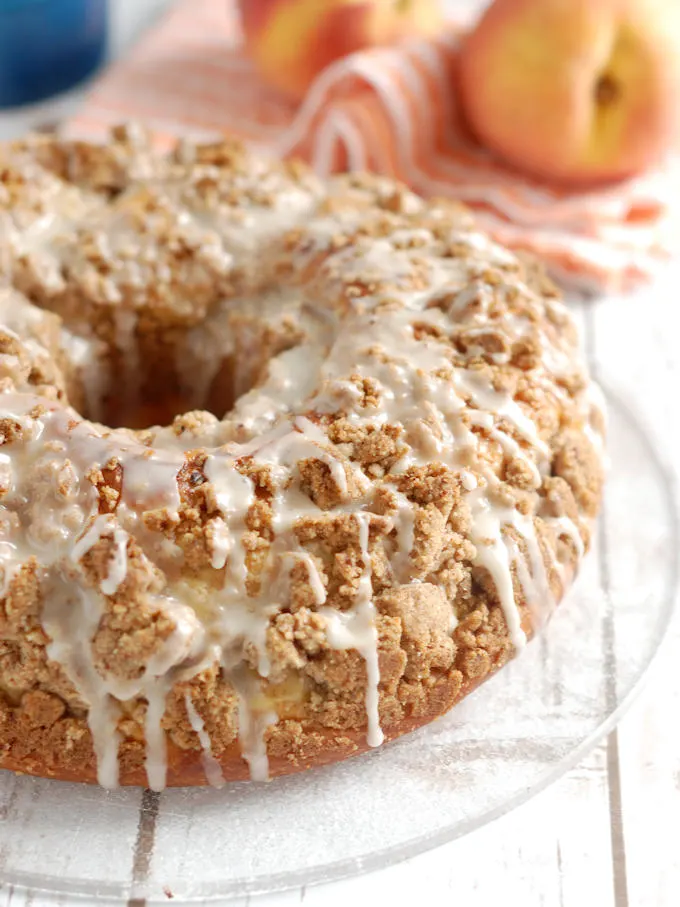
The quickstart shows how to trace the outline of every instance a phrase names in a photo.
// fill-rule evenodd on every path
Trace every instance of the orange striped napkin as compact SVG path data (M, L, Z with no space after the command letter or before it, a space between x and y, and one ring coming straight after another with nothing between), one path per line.
M143 120L156 131L161 144L182 133L208 138L220 133L233 133L277 155L303 157L322 175L346 169L369 169L396 177L424 196L445 196L463 201L477 212L478 221L504 244L539 255L559 279L589 291L619 291L651 279L680 246L679 202L680 162L674 157L655 170L627 183L602 190L573 194L528 180L503 166L467 136L456 103L456 61L460 30L455 24L440 39L362 52L335 63L320 76L298 108L264 88L242 48L238 16L231 0L183 0L122 60L106 71L67 132L100 138L112 124L129 118Z

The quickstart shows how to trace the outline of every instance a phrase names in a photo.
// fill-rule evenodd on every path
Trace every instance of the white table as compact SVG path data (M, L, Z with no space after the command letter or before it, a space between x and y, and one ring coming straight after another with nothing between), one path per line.
M306 907L378 903L393 905L436 903L472 907L500 904L542 907L676 907L680 902L680 681L676 654L680 646L680 620L676 620L669 640L644 691L619 727L582 762L544 793L516 811L465 838L381 872L313 888L306 887L276 896L246 898L232 902L242 907L278 907L304 903ZM657 286L624 299L608 299L579 310L592 355L608 376L614 376L616 387L660 427L658 445L676 480L680 477L680 432L678 428L680 379L680 268ZM114 11L114 47L119 53L167 0L111 0ZM62 116L78 102L77 92L68 99L9 115L0 115L0 139L46 119ZM52 907L67 901L28 897L22 891L0 888L0 904L4 907ZM474 0L458 0L460 6Z

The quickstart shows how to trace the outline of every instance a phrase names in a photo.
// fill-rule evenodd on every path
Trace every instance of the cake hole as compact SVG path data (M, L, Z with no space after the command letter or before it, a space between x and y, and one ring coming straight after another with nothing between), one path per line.
M595 85L595 100L600 107L609 107L616 103L620 95L620 89L618 84L611 75L605 73L600 76Z
M105 401L102 421L111 428L125 427L137 430L145 429L154 426L161 426L170 424L178 416L192 410L207 410L219 418L223 417L229 406L219 407L209 407L205 405L196 404L187 396L178 393L167 397L150 401L141 400ZM89 419L90 415L85 411L84 416Z
M74 401L81 415L86 419L104 424L112 428L124 427L138 430L171 424L176 417L193 410L208 411L220 420L231 410L237 397L233 361L231 357L225 359L216 370L214 376L201 391L200 387L189 388L176 369L169 368L167 361L150 359L145 362L139 361L136 368L114 351L111 358L88 371L74 394ZM239 387L239 396L245 388ZM82 386L89 382L89 387Z
M188 316L185 322L173 321L163 312L122 309L113 306L97 314L99 319L84 320L82 311L57 312L63 320L62 351L70 366L69 401L84 419L114 428L144 429L171 425L178 416L201 410L221 420L229 417L239 399L269 379L279 382L285 379L270 375L273 361L297 349L308 337L295 318L300 308L300 291L283 291L286 316L281 315L281 300L270 291L264 293L256 314L241 311L242 300L216 299L201 318ZM305 372L308 358L312 372L316 359L305 354L282 365L285 375ZM292 380L293 392L298 390L297 382Z

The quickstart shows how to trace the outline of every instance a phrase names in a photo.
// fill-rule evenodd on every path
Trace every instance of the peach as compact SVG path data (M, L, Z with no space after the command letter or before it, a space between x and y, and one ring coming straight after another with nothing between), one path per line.
M680 131L680 9L679 0L495 0L462 44L459 67L461 104L470 127L481 143L517 168L549 181L585 185L624 179L647 168L659 160L677 139Z
M435 33L442 23L441 0L240 0L242 24L247 48L266 82L296 100L300 100L316 76L334 60L364 48L395 43L407 37L429 36Z

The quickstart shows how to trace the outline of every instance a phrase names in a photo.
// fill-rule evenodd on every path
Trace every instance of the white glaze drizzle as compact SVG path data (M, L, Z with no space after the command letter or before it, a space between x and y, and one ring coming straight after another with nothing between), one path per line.
M106 533L110 531L113 537L114 549L108 567L109 571L107 576L100 581L100 589L106 595L114 595L119 587L125 579L127 574L127 552L128 534L117 525L114 517L109 514L98 514L88 529L73 546L70 553L70 559L77 564L81 559L102 537Z
M148 787L154 791L160 791L165 788L167 776L167 744L165 732L162 726L162 721L165 711L166 696L172 686L168 679L162 678L145 690L147 702L144 725L144 732L146 745L145 766Z
M393 561L396 576L399 582L407 581L410 568L410 557L415 541L415 511L413 505L403 493L392 489L392 494L396 502L397 509L392 518L396 531L397 549Z
M320 575L319 569L309 553L303 550L292 552L290 558L291 563L290 568L291 570L297 562L301 562L305 564L308 574L308 580L317 606L323 605L326 601L327 595L325 587Z
M89 706L88 719L96 757L98 783L104 787L111 788L118 786L118 757L119 735L117 728L120 708L108 691L93 663L91 644L103 612L103 604L100 598L74 583L67 583L65 579L56 578L46 597L42 618L43 627L51 640L47 647L48 657L61 665Z
M105 595L114 595L127 576L127 552L128 534L117 525L113 530L114 551L113 556L109 563L109 572L107 577L101 581L100 588Z
M525 543L527 556L525 557L516 543L505 536L504 540L512 555L511 559L516 569L519 582L527 605L531 613L533 630L539 630L548 620L556 607L556 601L550 587L549 579L536 529L532 518L524 518L518 513L511 524Z
M248 675L241 669L230 671L230 679L238 696L239 740L242 754L249 766L251 781L266 782L270 780L269 771L269 763L265 735L268 728L278 722L278 715L272 710L262 710L252 707L260 693L260 687L256 679Z
M211 528L210 545L211 543L211 566L215 569L220 570L225 566L229 552L232 548L234 542L233 538L230 534L228 525L222 517L217 517L212 519L210 524Z
M493 579L501 607L507 623L511 642L518 649L523 648L526 643L526 635L523 630L514 592L511 569L512 563L508 548L503 537L502 528L504 524L512 521L514 512L491 503L484 493L484 489L481 487L470 493L468 499L471 507L472 523L471 539L476 549L476 555L473 563L486 569Z
M556 530L558 536L565 535L573 542L576 552L578 563L582 558L585 550L583 541L579 530L574 521L565 515L558 517L549 518L545 521Z
M245 517L254 499L254 487L252 481L238 471L234 457L228 454L222 455L216 453L207 457L203 468L204 474L215 490L215 498L225 529L221 537L218 529L218 538L217 553L213 550L213 559L217 558L217 563L227 564L227 573L225 579L225 586L236 589L239 594L243 594L246 577L246 554L243 544L243 537L246 531Z
M354 518L358 524L360 550L363 566L356 598L351 611L343 612L329 607L321 608L320 613L327 619L327 633L328 641L332 647L340 650L355 649L364 659L366 665L367 679L365 698L368 724L367 739L369 746L374 747L380 746L384 738L380 724L379 709L379 695L380 673L378 651L378 636L376 624L376 610L373 602L372 583L372 564L369 548L370 514L366 513L355 513Z
M188 691L185 695L185 706L190 725L197 736L202 748L202 759L205 776L210 786L218 789L224 786L225 782L224 776L219 762L212 753L212 746L210 736L206 730L204 721L196 709Z

